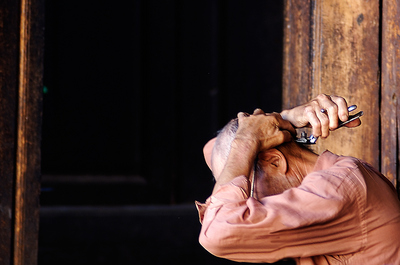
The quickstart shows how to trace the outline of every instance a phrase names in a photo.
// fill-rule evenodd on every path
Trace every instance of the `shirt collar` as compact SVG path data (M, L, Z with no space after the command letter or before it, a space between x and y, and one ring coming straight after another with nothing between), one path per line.
M339 157L339 156L327 150L320 155L319 156L317 160L313 170L314 172L317 171L326 169L334 165L337 160Z

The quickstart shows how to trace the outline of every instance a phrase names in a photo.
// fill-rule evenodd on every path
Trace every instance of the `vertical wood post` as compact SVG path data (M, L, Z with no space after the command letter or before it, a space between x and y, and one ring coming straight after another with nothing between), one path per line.
M347 99L349 104L358 104L358 110L364 110L363 125L355 129L342 128L331 133L331 137L319 140L315 148L319 154L326 149L341 155L351 155L363 159L379 168L379 98L380 94L379 73L379 1L375 0L370 1L352 0L341 1L323 0L286 0L285 17L285 54L283 84L283 107L288 108L305 102L321 93L332 95L340 95Z
M283 78L283 91L282 100L284 109L296 106L301 102L303 103L308 101L311 97L311 88L309 76L310 64L310 44L312 40L311 35L311 25L310 0L286 0L284 8L284 31Z
M37 264L39 213L40 173L41 106L43 83L42 85L43 67L43 50L44 2L41 0L21 0L20 7L20 29L19 62L18 108L17 131L16 170L15 193L14 256L14 265Z
M381 171L394 185L398 187L399 175L399 123L399 111L398 100L400 85L400 0L382 0L382 61L381 96L381 153L382 157L381 164Z
M0 176L2 183L0 190L1 207L0 212L0 234L2 238L0 245L0 263L17 265L28 264L37 264L39 211L40 175L40 143L41 113L43 62L43 48L44 4L43 0L23 0L19 1L5 0L0 3L0 51L2 55L0 61L0 124L2 129L0 133Z

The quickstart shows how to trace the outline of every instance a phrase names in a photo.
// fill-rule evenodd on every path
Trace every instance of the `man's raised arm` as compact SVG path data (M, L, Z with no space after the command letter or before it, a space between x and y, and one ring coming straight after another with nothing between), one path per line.
M281 117L279 113L268 114L262 113L250 115L241 112L238 115L238 119L239 127L231 146L230 152L224 168L219 176L215 185L214 191L216 191L220 186L229 182L236 177L243 175L249 178L250 175L253 168L254 160L260 151L267 150L277 146L292 139L292 135L295 135L295 131L292 125Z
M347 102L344 98L337 96L331 96L322 94L304 104L287 110L283 110L280 114L283 119L288 121L297 128L307 127L312 127L312 134L316 137L320 137L324 138L328 136L330 131L337 128L339 119L343 122L347 120L349 115ZM207 165L211 168L211 154L215 141L215 137L206 144L203 150L204 155ZM361 121L357 119L345 125L347 127L355 127L360 125ZM252 115L265 114L261 109L256 109ZM323 108L324 112L320 112Z

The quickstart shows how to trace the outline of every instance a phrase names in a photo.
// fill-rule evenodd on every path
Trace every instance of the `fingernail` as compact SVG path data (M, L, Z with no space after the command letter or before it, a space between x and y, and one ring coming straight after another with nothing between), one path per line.
M357 107L356 105L352 105L348 107L348 112L350 112L358 108Z

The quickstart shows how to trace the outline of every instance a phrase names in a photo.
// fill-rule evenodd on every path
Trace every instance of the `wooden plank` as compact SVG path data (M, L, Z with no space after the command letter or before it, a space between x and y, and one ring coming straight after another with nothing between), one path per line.
M398 99L400 75L399 62L400 64L400 52L399 48L400 42L400 1L396 0L384 0L382 3L382 62L381 93L381 172L396 186L399 180L398 163L399 143L398 139L399 135L398 129L399 121L399 112Z
M284 100L283 107L289 107L303 103L321 93L332 95L339 95L345 97L350 104L357 104L359 110L364 110L363 125L356 129L341 129L332 133L332 137L325 139L320 139L315 147L316 152L320 153L326 149L341 155L351 155L365 160L379 168L379 26L379 0L370 1L352 0L343 1L317 0L295 5L289 0L286 3L286 11L285 46ZM302 45L296 44L301 36L307 37L306 19L310 17L308 26L310 30L309 39L309 49L301 49ZM307 75L309 82L305 82ZM302 39L302 44L307 42ZM309 57L309 63L305 59Z
M11 264L12 259L13 211L14 192L15 156L16 124L16 108L18 57L18 40L19 16L18 1L8 0L0 2L0 50L1 54L0 59L0 151L0 178L1 186L0 190L1 194L0 227L0 264Z
M17 128L15 198L14 250L13 265L33 264L37 264L39 213L40 175L40 140L41 112L43 64L43 46L44 4L43 0L21 0L19 59L18 112Z
M310 0L286 0L284 8L284 47L283 70L283 89L282 94L283 110L311 100L310 79L310 43L312 43L310 23L311 23L310 4Z
M327 0L316 2L315 29L321 32L318 38L314 39L317 57L313 58L315 76L313 85L313 96L322 93L340 95L346 98L350 104L357 104L359 110L364 110L363 125L356 129L341 129L332 133L332 137L319 141L317 148L318 152L328 149L338 154L345 155L351 155L365 160L379 168L379 91L380 87L379 80L379 0L367 1L356 0L338 1Z

